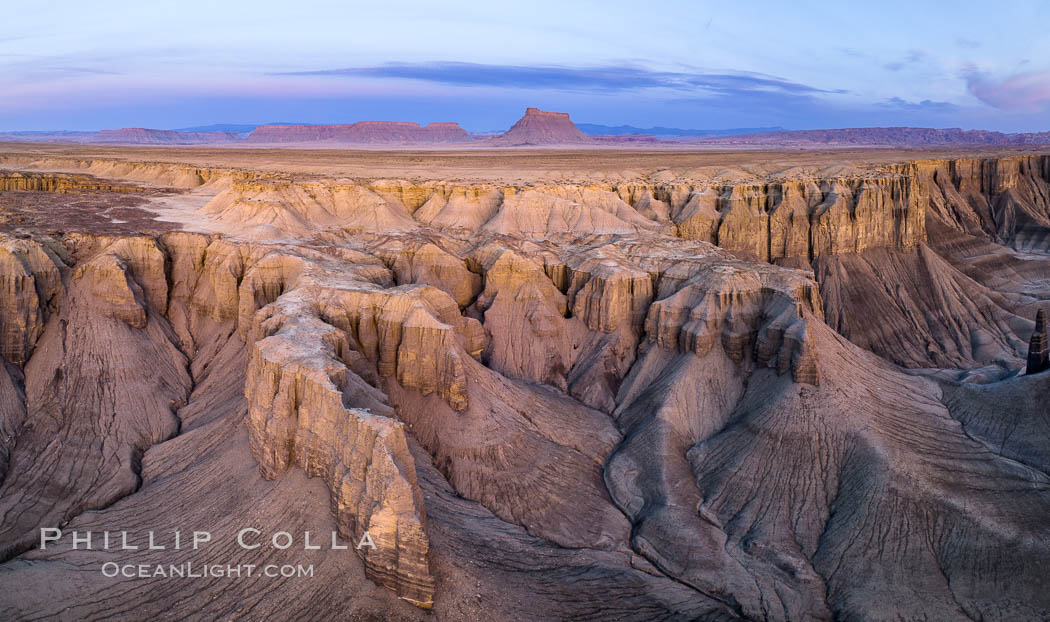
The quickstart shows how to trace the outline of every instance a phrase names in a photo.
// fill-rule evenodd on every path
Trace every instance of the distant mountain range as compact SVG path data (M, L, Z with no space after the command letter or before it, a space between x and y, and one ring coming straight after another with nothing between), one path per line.
M568 114L528 108L524 116L507 131L498 133L469 133L454 122L432 122L427 125L401 121L360 121L349 124L316 124L281 122L260 125L225 123L167 130L144 128L109 129L100 131L0 132L0 141L101 144L156 145L281 144L294 143L319 146L384 145L393 147L439 145L489 147L541 146L593 146L700 145L730 147L918 147L956 145L1016 146L1023 145L1050 145L1050 132L1030 133L1003 133L998 131L901 127L881 127L802 130L786 130L776 127L712 129L690 129L662 127L611 126L587 123L574 124Z
M279 143L311 143L377 145L420 145L466 143L472 141L472 137L455 122L432 122L423 127L414 122L360 121L352 124L323 125L271 124L257 127L243 140L248 143L274 144Z
M905 146L918 147L944 145L991 145L998 146L1043 145L1050 144L1050 132L1022 133L1007 133L985 130L965 130L958 128L874 127L765 132L708 138L703 141L713 144L788 146Z
M249 133L255 129L259 125L247 124L212 124L210 125L173 129L177 132L204 133L216 132L246 134Z
M308 123L286 122L273 122L262 124L230 124L228 123L173 129L177 132L207 133L212 132L223 132L247 134L264 125L272 126L299 125L299 126L312 125Z
M584 133L590 135L624 135L637 134L657 136L722 136L785 131L782 127L732 128L728 129L689 129L665 127L657 127L643 128L627 125L612 126L587 123L576 123L577 127Z
M613 126L589 123L575 123L576 127L586 135L607 135L611 136L634 135L673 136L724 136L786 131L781 126L767 127L715 129L690 129L659 126L644 128L628 125ZM224 123L173 129L174 131L198 133L217 132L247 134L262 126L305 126L314 124L290 122L273 122L262 124L244 124ZM496 135L504 132L500 130L489 132L475 132L480 135Z

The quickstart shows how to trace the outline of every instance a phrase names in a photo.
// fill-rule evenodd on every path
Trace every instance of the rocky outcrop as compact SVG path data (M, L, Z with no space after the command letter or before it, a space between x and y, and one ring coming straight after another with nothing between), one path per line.
M0 354L11 363L20 366L26 363L43 331L47 320L57 309L58 298L62 290L61 272L66 266L53 247L44 244L2 236L0 240L0 288L4 292L0 299Z
M415 283L429 285L442 290L451 296L461 308L468 306L477 296L481 289L481 276L468 269L466 262L432 243L428 243L421 246L413 252L406 249L399 249L392 259L393 269L396 281L400 283ZM382 249L377 249L379 253L388 254Z
M426 533L426 516L412 456L408 451L403 425L390 417L347 406L351 383L363 385L337 356L349 348L343 332L315 318L273 315L263 320L259 330L271 335L255 342L244 391L249 404L248 422L253 453L260 462L260 472L268 479L276 478L294 464L303 468L309 476L322 477L331 492L331 504L341 535L356 546L367 535L375 546L357 546L369 577L394 591L402 598L422 607L432 606L434 581L428 566L429 542Z
M464 369L465 359L479 355L485 344L484 332L477 320L459 315L458 305L440 290L421 286L405 286L388 290L369 290L355 287L334 289L308 289L302 292L320 296L322 318L353 336L352 348L375 365L375 372L379 378L394 378L402 386L420 391L424 395L435 393L454 410L464 410L469 403L466 375Z
M565 319L569 311L567 299L546 276L542 266L528 260L511 250L502 248L491 253L485 264L485 288L477 302L477 310L484 314L485 327L491 336L483 359L494 369L508 376L544 383L566 390L568 373L574 363L574 345L579 339L578 330L571 320Z
M872 249L855 255L830 255L817 258L813 263L825 307L827 323L857 344L899 364L911 367L978 367L982 364L1000 364L1005 370L1014 367L1025 347L1021 335L1024 318L1009 310L1020 301L994 291L962 273L925 244L906 254L885 249ZM873 318L870 309L880 310Z
M126 193L141 192L141 188L129 185L118 184L83 175L43 173L8 172L0 171L0 191L13 191L50 192L67 193L77 191L96 191Z
M1031 374L1038 373L1050 369L1050 348L1047 337L1045 312L1041 308L1037 313L1035 323L1035 327L1030 340L1027 361L1026 373Z
M1000 296L981 291L983 287L999 288L1001 279L975 251L974 240L993 240L1019 250L1039 252L1050 243L1050 217L1040 197L1047 195L1050 171L1046 156L937 160L885 166L870 174L808 180L721 184L667 181L540 185L468 185L447 183L294 181L270 175L230 182L198 216L193 225L217 232L236 227L242 237L273 241L287 235L403 232L435 229L457 235L489 233L535 240L575 240L584 235L625 235L650 232L715 243L741 257L815 270L835 329L894 362L914 367L995 365L1002 372L1024 360L1027 335L1020 337L1020 311L1031 299L1025 294ZM895 302L885 306L886 322L868 322L856 295L842 295L855 287L843 279L848 272L863 277L867 299L882 291ZM435 284L447 276L421 277L428 268L388 254L384 261L397 261L396 276ZM900 295L892 293L906 270L922 268L937 276L939 295L907 279ZM478 292L477 279L460 272L459 283L445 286L462 307ZM146 175L124 164L91 162L88 170L136 178ZM150 174L167 178L191 173L150 165ZM217 171L193 171L198 183L216 183ZM943 305L939 297L955 298L960 289L971 302ZM894 347L875 336L894 327ZM1015 262L1011 269L1030 269L1034 262ZM919 322L920 330L899 330ZM891 274L896 283L878 283Z
M272 240L286 232L413 232L431 228L458 235L492 234L534 240L574 241L589 236L655 233L714 243L740 257L814 270L834 328L859 344L897 363L913 367L997 367L1002 373L1024 360L1027 336L1019 336L1023 320L1018 313L1030 297L986 291L1000 279L975 257L973 243L958 247L958 239L994 239L1022 250L1037 250L1050 242L1050 217L1040 198L1049 192L1050 167L1043 156L978 160L930 161L888 166L877 175L806 181L777 181L758 184L699 184L680 182L513 186L471 186L382 182L365 185L273 181L239 182L220 194L202 212L219 228L242 226L243 235ZM452 260L444 269L387 254L399 277L442 286L464 307L478 291L477 282ZM864 310L875 305L883 310L883 320L876 322ZM928 276L922 282L908 275L917 271ZM448 262L429 250L434 261Z
M674 294L662 297L650 306L646 320L646 332L649 342L670 350L691 353L703 357L717 344L733 362L742 363L754 357L754 363L776 369L779 375L791 371L796 381L819 385L815 362L816 352L806 341L806 326L810 319L823 321L823 310L816 284L801 278L793 279L777 271L763 272L730 264L699 272L687 280Z
M485 143L494 146L517 146L571 144L589 144L595 141L580 131L571 121L568 113L551 112L529 107L523 116L506 132Z
M187 400L192 385L185 359L162 312L164 297L155 296L159 284L166 286L162 257L150 239L126 239L104 244L103 252L73 270L66 287L56 290L55 310L48 317L24 366L24 422L16 434L0 496L0 556L6 558L28 548L39 539L39 526L61 524L78 513L107 506L138 488L138 464L145 449L174 435L180 429L176 411ZM31 343L37 329L33 321L22 324L15 352L28 352L21 347ZM20 274L24 302L35 280L41 290L48 278L46 270L31 278ZM31 241L19 241L25 257L50 258L43 246ZM39 317L40 309L24 308L22 317ZM160 269L160 283L151 283L152 266ZM20 262L13 266L16 274L28 265ZM26 247L37 244L35 252Z
M362 121L357 123L342 125L263 125L252 131L245 140L251 143L304 143L319 142L351 144L396 145L429 144L451 144L468 142L472 140L469 134L455 122L433 122L423 126L413 122Z
M365 187L349 184L299 184L276 180L260 180L248 182L237 182L215 196L199 213L223 228L233 226L245 227L253 237L275 239L290 235L304 235L326 228L336 228L346 231L372 232L416 228L416 224L403 206L393 204Z
M469 233L477 231L497 213L504 197L503 189L488 186L474 187L453 185L436 187L421 206L413 212L413 218L423 224L438 230L460 231Z
M928 162L915 165L915 175L929 197L928 220L950 232L977 235L1019 250L1043 253L1050 249L1050 215L1045 204L1045 198L1050 190L1050 157L1040 155L1001 158L967 159Z
M697 261L678 264L663 273L645 321L645 340L617 394L614 415L625 440L608 458L604 475L613 499L632 521L632 547L666 573L706 593L715 595L749 617L760 617L763 587L746 575L740 556L735 553L717 519L704 511L701 490L675 484L691 476L686 454L690 447L726 427L750 379L767 373L780 376L803 392L824 383L823 354L815 344L812 324L821 325L822 311L816 284L802 275L777 268L764 269L723 259L709 263ZM819 618L820 598L811 594L810 611ZM812 583L814 571L804 580Z
M870 248L890 248L909 250L926 239L925 213L914 181L903 175L874 179L860 179L814 182L783 182L752 186L701 187L678 193L685 203L673 206L673 217L680 236L712 242L747 257L761 260L805 263L817 256L860 252Z
M38 175L48 178L63 178L71 176L79 183L87 183L86 189L121 190L125 187L144 191L143 186L183 190L197 188L210 182L220 184L227 180L237 180L256 175L242 170L238 171L225 167L213 167L162 162L135 162L115 157L74 157L51 155L42 157L38 154L0 154L0 161L5 168L18 170L3 172L0 177L34 177ZM89 177L89 181L83 181L82 177ZM40 189L47 190L47 183ZM102 184L100 189L93 184ZM27 182L14 182L20 184Z
M498 212L484 225L483 230L501 234L540 239L552 236L563 237L575 237L582 231L598 234L626 234L655 226L630 210L624 213L618 213L606 210L604 205L566 199L537 190L525 190L521 192L504 192L504 199Z

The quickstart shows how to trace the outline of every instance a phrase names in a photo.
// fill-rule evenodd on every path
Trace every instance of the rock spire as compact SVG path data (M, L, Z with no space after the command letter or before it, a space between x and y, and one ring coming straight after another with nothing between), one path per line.
M1046 320L1044 311L1041 309L1037 312L1035 329L1030 342L1027 364L1027 374L1039 373L1050 368L1050 356L1048 356L1048 339L1046 329Z

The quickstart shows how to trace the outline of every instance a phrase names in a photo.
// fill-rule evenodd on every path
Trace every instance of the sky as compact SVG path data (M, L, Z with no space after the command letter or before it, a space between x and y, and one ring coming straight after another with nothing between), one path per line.
M576 122L707 129L778 126L788 129L883 126L959 127L1013 131L1050 131L1050 0L988 2L795 0L791 2L679 0L429 1L214 0L40 1L23 3L0 24L0 130L86 130L123 127L177 128L218 123L349 123L361 120L455 121L472 131L504 130L530 106L570 113Z

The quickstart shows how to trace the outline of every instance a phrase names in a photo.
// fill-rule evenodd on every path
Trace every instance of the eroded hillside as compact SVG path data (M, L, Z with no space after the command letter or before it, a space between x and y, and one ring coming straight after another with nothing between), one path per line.
M131 601L143 615L165 618L286 615L415 618L470 619L1038 619L1050 616L1044 576L1050 561L1050 466L1040 439L1050 438L1050 416L1037 400L1050 386L1050 373L1023 375L1035 315L1050 298L1050 156L911 161L853 174L787 176L736 183L655 176L620 181L501 183L364 179L99 159L6 159L0 181L1 248L0 407L0 604L20 618L120 615ZM345 551L290 549L74 550L68 539L41 551L38 528L169 532L196 527L338 534L350 542L369 532L376 548ZM103 561L240 563L312 563L318 576L295 580L116 581L98 572ZM110 211L120 196L134 196L135 220ZM24 215L52 206L63 227Z

